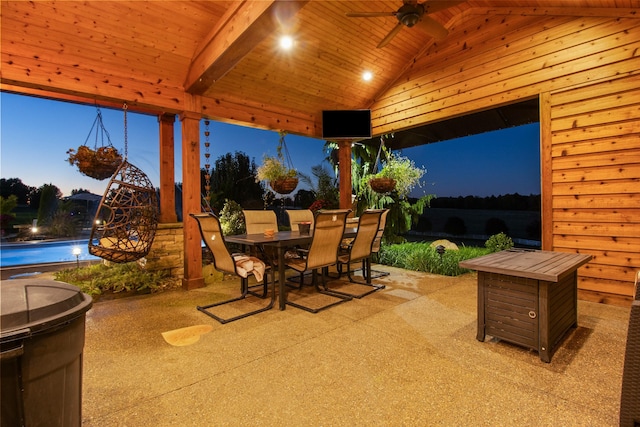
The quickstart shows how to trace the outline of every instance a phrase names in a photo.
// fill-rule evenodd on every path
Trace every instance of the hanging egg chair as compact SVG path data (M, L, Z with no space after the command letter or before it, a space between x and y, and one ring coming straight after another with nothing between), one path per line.
M93 255L115 263L123 263L136 261L144 257L149 253L157 228L159 212L157 195L152 183L144 172L126 160L127 147L126 106L125 104L125 159L112 176L95 215L88 246L89 253Z

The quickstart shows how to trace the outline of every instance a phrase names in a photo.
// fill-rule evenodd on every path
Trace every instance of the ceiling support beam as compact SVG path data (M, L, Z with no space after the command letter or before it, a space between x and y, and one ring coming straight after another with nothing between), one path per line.
M220 24L214 27L196 53L189 69L184 86L186 91L192 94L201 95L227 73L262 41L279 29L282 22L286 22L298 12L310 0L274 1L245 1L230 9Z

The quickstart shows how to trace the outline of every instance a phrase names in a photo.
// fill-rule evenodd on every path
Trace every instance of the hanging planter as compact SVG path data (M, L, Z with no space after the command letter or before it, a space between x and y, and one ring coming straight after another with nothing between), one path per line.
M381 194L386 194L395 191L401 199L408 197L410 192L419 182L425 171L424 169L416 166L413 161L406 157L401 156L388 152L384 144L384 138L381 136L381 143L376 162L376 169L382 153L385 155L385 159L382 163L382 167L379 172L371 176L368 182L371 189L375 192Z
M270 187L277 193L282 194L289 194L294 191L298 184L298 177L285 177L283 178L276 179L269 182Z
M289 194L294 191L298 184L298 176L297 171L293 168L291 159L288 152L284 138L286 133L280 131L280 137L279 144L277 148L277 156L271 156L265 155L263 158L263 164L258 167L256 173L256 181L267 181L269 185L276 193L284 195Z
M111 177L123 162L123 157L111 143L109 135L104 126L100 109L98 107L96 120L95 119L85 143L76 149L69 149L67 152L69 164L77 166L80 172L85 175L98 180L103 180ZM95 127L95 144L93 149L86 144ZM107 145L104 144L105 140L106 135ZM97 145L100 140L100 146Z
M369 180L369 184L372 190L378 193L383 194L388 193L394 190L396 186L396 180L389 178L380 177L378 178L372 178Z

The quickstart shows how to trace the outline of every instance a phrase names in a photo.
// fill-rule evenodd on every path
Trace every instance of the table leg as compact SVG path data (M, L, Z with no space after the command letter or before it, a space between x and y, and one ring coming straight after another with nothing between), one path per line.
M277 246L278 256L278 273L279 295L279 306L280 310L285 310L286 306L286 301L287 297L286 293L285 272L285 250L284 246Z
M476 337L478 341L484 342L485 338L485 300L484 302L485 273L481 272L478 272L477 287L477 335Z

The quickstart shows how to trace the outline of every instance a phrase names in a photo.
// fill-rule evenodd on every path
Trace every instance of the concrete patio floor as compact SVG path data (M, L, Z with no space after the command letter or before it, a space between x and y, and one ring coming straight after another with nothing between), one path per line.
M549 364L542 362L536 352L488 337L483 344L476 340L476 273L455 278L375 266L392 274L375 282L387 285L383 291L312 314L289 306L284 312L276 309L224 325L196 310L195 306L210 303L220 298L220 287L239 285L232 279L189 292L180 290L95 303L86 316L83 389L83 426L216 426L293 425L335 426L458 425L497 426L525 425L548 426L618 426L620 391L629 309L582 301L578 303L578 328L571 331Z

